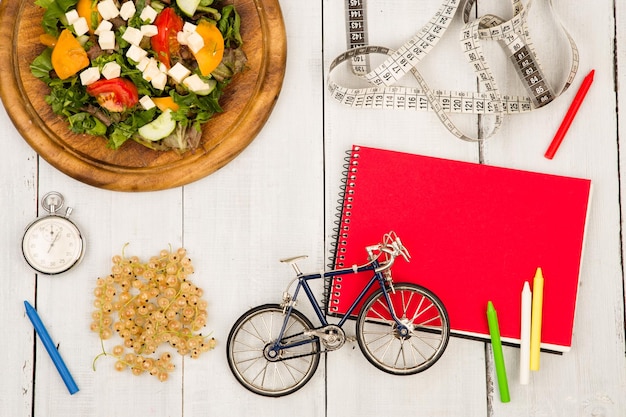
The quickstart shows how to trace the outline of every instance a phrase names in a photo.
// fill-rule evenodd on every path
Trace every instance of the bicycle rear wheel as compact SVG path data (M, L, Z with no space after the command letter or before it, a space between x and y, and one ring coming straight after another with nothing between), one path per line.
M273 358L268 349L276 340L285 320L282 307L277 304L266 304L254 308L243 314L234 324L229 334L226 346L228 363L233 374L244 387L257 394L273 397L283 396L294 392L306 384L316 371L320 358L320 340L311 336L306 336L302 333L314 328L309 319L300 312L293 309L287 323L285 333L282 340L287 343L303 342L297 346L282 350Z
M383 291L379 289L365 301L357 319L356 334L360 349L369 362L381 370L390 374L403 375L414 374L426 370L438 360L446 349L450 333L448 314L442 302L430 291L423 287L408 283L394 284L395 292L387 292L397 318L408 330L408 334L402 334L397 323L393 319Z

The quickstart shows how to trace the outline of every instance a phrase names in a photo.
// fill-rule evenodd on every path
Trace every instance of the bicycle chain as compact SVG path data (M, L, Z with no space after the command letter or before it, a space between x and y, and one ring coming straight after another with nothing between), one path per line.
M318 355L322 355L320 354L325 353L328 351L323 351L319 350L321 351L297 355L286 358L282 357L272 362L278 362L287 360L296 359L309 356ZM281 339L281 343L300 336L303 336L305 332L301 332L296 334L285 337ZM319 339L318 335L311 338L315 338ZM311 329L313 330L317 330L322 328L317 328L319 329Z

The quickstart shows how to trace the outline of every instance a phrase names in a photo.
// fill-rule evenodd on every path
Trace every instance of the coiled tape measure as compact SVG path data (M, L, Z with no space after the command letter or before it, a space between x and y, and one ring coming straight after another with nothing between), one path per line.
M444 0L435 15L408 41L396 50L368 44L366 9L366 0L345 0L347 44L349 49L334 59L330 66L327 81L332 98L347 106L362 108L434 111L446 128L455 136L465 141L480 141L495 134L502 124L504 115L527 112L550 103L571 85L578 69L579 61L578 49L573 39L559 21L559 26L568 39L571 51L571 67L563 86L557 93L547 82L536 56L527 26L527 16L533 0L525 6L521 0L511 0L514 12L513 18L508 21L489 13L475 20L470 20L471 11L477 0ZM443 91L431 89L417 68L418 64L439 42L449 27L461 4L464 24L459 40L463 51L482 88L480 92ZM507 52L529 96L514 96L501 94L483 53L483 41L497 41ZM489 115L495 119L490 131L483 137L467 135L457 128L448 115L452 113ZM348 88L335 81L336 71L348 62L355 76L367 81L372 86L365 88ZM417 81L419 87L408 87L397 85L398 80L410 73ZM386 60L376 68L371 69L369 56L373 54L387 54Z

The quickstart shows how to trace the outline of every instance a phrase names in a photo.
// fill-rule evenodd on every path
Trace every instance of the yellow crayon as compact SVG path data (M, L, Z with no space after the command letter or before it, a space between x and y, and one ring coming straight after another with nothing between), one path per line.
M538 268L534 278L532 292L531 334L530 339L530 370L539 370L540 366L540 348L541 338L542 316L543 293L544 281L541 268Z

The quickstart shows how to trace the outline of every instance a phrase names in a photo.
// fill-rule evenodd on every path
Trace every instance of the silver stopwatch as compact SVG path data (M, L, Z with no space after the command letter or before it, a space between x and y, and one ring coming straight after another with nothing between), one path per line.
M27 226L22 241L22 250L25 260L36 272L48 275L56 275L68 271L79 263L84 254L85 244L81 233L77 226L69 219L72 210L69 206L63 214L59 214L64 202L63 196L57 192L50 192L42 197L41 205L48 214L35 220Z

